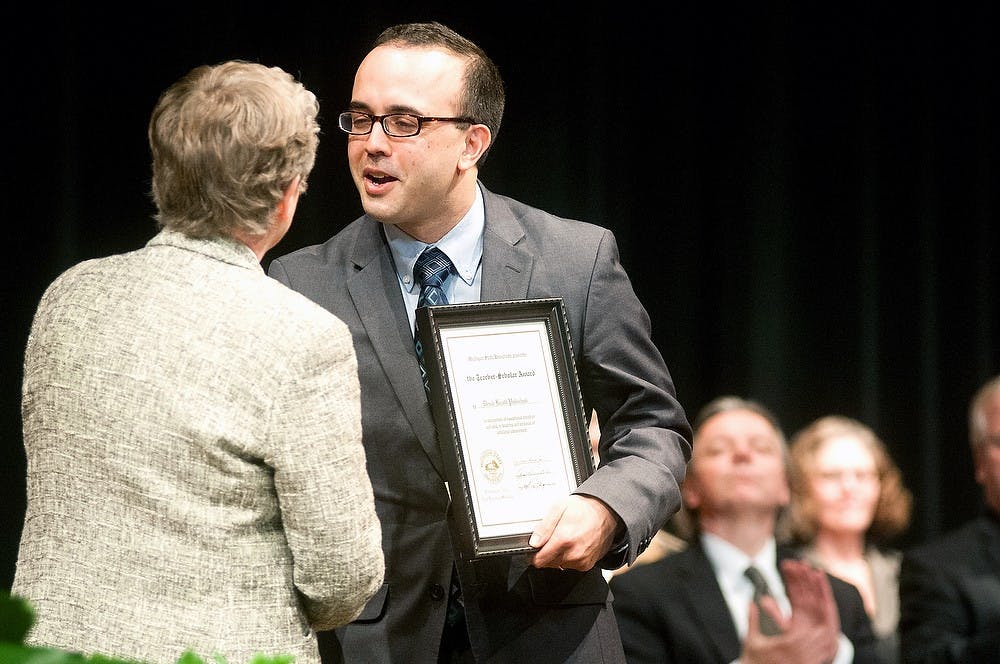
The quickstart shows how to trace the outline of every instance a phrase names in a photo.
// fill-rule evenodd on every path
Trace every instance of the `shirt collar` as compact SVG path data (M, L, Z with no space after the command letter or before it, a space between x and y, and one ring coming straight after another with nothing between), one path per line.
M752 564L758 568L773 591L783 588L783 584L777 572L776 545L775 538L769 538L761 549L755 556L751 557L735 546L723 539L711 533L701 533L701 542L704 550L722 585L731 589L743 583L749 583L744 576L744 571Z
M163 228L159 233L147 242L147 246L171 246L207 256L227 263L259 272L264 272L257 255L245 244L232 238L222 236L207 238L191 238L179 232Z
M475 199L471 207L455 227L433 245L437 247L446 254L456 268L455 274L467 284L472 285L482 256L483 238L485 219L483 196L480 188L477 183ZM413 238L392 224L384 224L383 228L394 260L398 276L407 292L412 292L415 284L413 270L417 257L430 245Z

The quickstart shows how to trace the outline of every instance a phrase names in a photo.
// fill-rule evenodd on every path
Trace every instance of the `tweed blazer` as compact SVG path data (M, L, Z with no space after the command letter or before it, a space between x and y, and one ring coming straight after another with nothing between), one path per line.
M946 664L1000 662L1000 514L984 513L938 539L905 551L900 572L900 649L902 664Z
M255 652L294 655L298 664L319 661L314 629L327 629L354 619L384 579L380 532L362 446L356 360L347 327L318 306L267 277L247 246L228 240L196 240L165 230L138 251L79 263L49 286L38 307L26 348L23 390L23 424L27 463L27 509L12 591L32 602L38 616L29 643L151 662L174 662L189 648L206 659L218 652L231 664L246 662Z
M738 632L712 566L698 539L686 549L614 577L611 582L620 629L629 664L727 664L739 658L741 647ZM842 632L853 644L855 664L878 664L874 635L860 595L855 587L827 574L837 606ZM779 546L777 550L778 561L796 556L792 550Z
M380 222L363 215L328 241L274 259L268 274L303 293L344 320L353 333L360 369L364 439L383 535L387 583L355 622L321 638L323 662L436 662L455 557L447 523L449 501L436 433L417 363L412 334L392 258ZM560 218L484 189L485 217L481 271L481 301L563 297L586 408L595 408L601 423L600 466L578 491L601 499L621 517L628 531L621 559L606 563L613 567L640 554L680 503L679 487L690 451L690 430L662 356L652 341L649 318L621 265L613 233L595 225ZM623 656L610 602L609 590L599 568L586 573L532 568L523 556L497 556L474 562L457 560L473 651L479 661L518 662L619 662Z

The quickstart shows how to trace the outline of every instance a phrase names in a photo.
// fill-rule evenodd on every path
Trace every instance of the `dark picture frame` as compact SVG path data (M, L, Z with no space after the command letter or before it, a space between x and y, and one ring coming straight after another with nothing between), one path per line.
M420 307L416 311L417 331L429 380L429 398L451 498L451 516L462 556L469 559L502 554L526 553L534 550L527 544L532 531L554 502L573 492L595 469L564 303L561 297Z

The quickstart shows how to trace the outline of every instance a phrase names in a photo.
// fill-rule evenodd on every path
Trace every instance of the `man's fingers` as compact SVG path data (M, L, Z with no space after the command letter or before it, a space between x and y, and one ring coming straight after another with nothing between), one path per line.
M553 564L554 556L541 554L541 550L548 542L560 520L565 509L565 501L560 501L551 508L535 528L529 539L529 546L537 550L533 558L533 564L538 567L558 567L558 564Z

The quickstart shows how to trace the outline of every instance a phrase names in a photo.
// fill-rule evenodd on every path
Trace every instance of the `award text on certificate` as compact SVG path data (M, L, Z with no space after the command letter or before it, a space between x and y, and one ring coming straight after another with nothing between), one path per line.
M458 427L458 434L472 498L474 512L480 537L502 536L529 532L555 502L573 491L576 485L557 380L549 340L544 322L517 322L442 329L441 335Z

